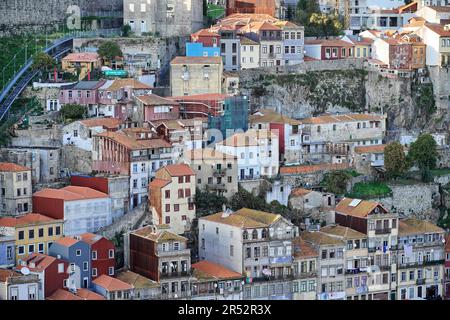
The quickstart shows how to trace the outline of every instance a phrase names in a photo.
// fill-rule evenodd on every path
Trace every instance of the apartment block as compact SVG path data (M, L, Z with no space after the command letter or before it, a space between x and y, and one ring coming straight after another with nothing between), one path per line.
M32 182L31 169L14 163L0 162L0 188L1 192L0 197L0 216L11 215L21 215L32 211L32 203L31 199L32 195Z

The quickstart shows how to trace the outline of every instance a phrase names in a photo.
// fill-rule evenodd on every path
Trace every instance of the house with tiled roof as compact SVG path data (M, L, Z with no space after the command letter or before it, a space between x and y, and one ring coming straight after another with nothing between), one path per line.
M221 265L205 260L192 264L193 273L192 292L192 300L207 300L211 299L228 300L241 300L243 295L242 287L242 281L244 280L244 276L240 273L232 271Z
M92 279L94 279L101 275L106 274L104 275L114 276L115 272L116 261L115 256L115 247L114 242L102 236L91 233L84 233L78 236L81 240L89 245L91 254L91 261Z
M58 100L52 101L52 100L47 102L48 107L48 111L59 111L61 106L69 104L76 104L84 106L87 110L87 114L90 116L97 116L97 108L99 101L98 89L106 83L106 80L100 80L98 81L80 81L76 83L67 85L61 87L59 94Z
M445 286L444 282L445 276L445 231L430 221L408 217L399 220L398 227L398 252L397 276L398 282L396 292L398 300L403 300L419 298L426 299L431 299L445 295Z
M170 64L170 80L171 96L185 96L198 94L215 93L222 93L222 77L224 65L222 57L186 57L178 56L173 59Z
M104 297L90 290L86 289L79 289L70 291L63 289L58 289L50 296L45 299L48 300L61 301L84 300L90 300L94 301L101 300L106 300Z
M32 193L32 182L31 169L27 167L14 163L6 162L0 162L0 216L5 215L17 215L31 212L32 208L32 203L31 199Z
M91 118L87 119L75 121L63 127L63 138L62 145L68 145L73 146L86 151L92 152L92 137L96 134L101 133L107 131L117 131L122 127L124 123L122 120L115 118Z
M370 38L359 36L361 35L346 35L341 38L341 40L346 41L353 44L354 46L354 57L357 58L369 58L371 57L372 49L372 44L374 40Z
M386 146L384 143L380 145L358 146L354 148L353 153L352 159L353 165L358 173L370 175L376 175L377 172L384 173L384 150Z
M131 271L160 284L160 289L161 299L168 299L185 298L190 296L191 258L191 253L187 245L187 238L181 236L170 231L169 227L164 225L157 226L151 225L130 232L126 234L124 239L125 261L125 266Z
M147 200L148 192L148 185L151 179L159 168L168 164L172 164L175 159L172 145L167 141L156 136L156 134L150 128L129 128L116 132L109 131L98 134L93 137L92 167L96 172L108 174L117 174L129 176L129 192L128 209L134 208Z
M230 198L238 191L238 172L237 157L232 155L222 153L211 148L200 149L190 150L184 154L184 161L196 172L196 186L201 190L205 190Z
M442 67L447 67L450 63L450 29L449 24L442 25L442 24L433 23L425 22L416 32L423 40L423 42L426 46L426 65L431 67L435 66Z
M224 140L216 143L215 148L217 151L238 157L238 181L259 179L262 176L272 177L278 174L279 168L279 136L270 130L266 129L251 129L245 132L240 132L236 133Z
M304 46L306 55L315 59L320 60L333 60L353 58L354 54L354 44L340 39L306 39Z
M111 277L106 275L101 275L101 276L92 281L92 286L94 291L102 296L108 300L129 300L133 299L134 290L133 286L116 278Z
M135 97L137 107L142 109L138 112L141 116L140 119L136 119L139 123L156 121L161 120L175 120L181 117L179 111L180 107L179 103L171 99L164 98L154 94L148 95Z
M316 210L328 210L334 207L335 201L335 194L324 193L317 191L309 189L299 187L292 189L289 198L289 203L293 208L301 210L305 214L310 214Z
M358 199L344 198L338 204L335 209L335 223L353 229L367 235L370 272L378 274L380 281L368 283L368 290L370 297L374 300L387 300L392 299L390 290L391 280L390 275L396 263L394 252L397 248L398 244L399 226L398 214L391 212L378 202Z
M261 52L260 43L245 36L243 35L239 36L240 43L240 50L241 60L240 62L242 70L256 68L260 67L260 58Z
M146 300L159 299L161 295L161 287L159 283L129 270L125 270L120 272L115 277L120 280L133 286L134 290L134 294L133 299L136 300Z
M83 241L78 237L63 237L53 243L49 249L49 255L56 258L65 260L69 263L70 277L64 287L73 290L81 288L90 288L92 277L91 251L90 246L87 242Z
M173 233L182 234L186 231L190 230L191 224L195 216L195 204L194 202L196 190L196 173L188 164L177 164L175 165L168 165L158 170L155 175L155 179L149 184L149 207L152 213L153 223L157 225L164 224L169 225Z
M19 260L18 264L14 269L19 272L25 268L30 271L30 274L34 274L38 276L40 281L39 291L38 295L40 300L44 300L51 295L57 290L60 289L67 288L70 281L69 268L69 263L62 259L39 253L33 253L28 256Z
M37 212L46 215L55 219L61 219L65 220L64 229L64 235L75 235L86 232L96 232L101 228L112 224L111 200L109 195L87 187L68 186L60 189L43 189L33 194L33 205Z
M84 52L80 53L71 53L66 56L62 59L62 70L69 73L78 74L80 80L84 79L88 74L96 69L99 69L102 65L101 58L98 53L92 52Z
M291 280L288 280L292 267L292 258L293 248L292 241L298 234L298 228L289 221L280 215L246 208L234 211L224 208L225 211L199 218L198 224L199 232L199 255L200 261L209 261L245 276L244 291L243 299L254 299L271 297L271 299L292 299L292 291L283 289L276 293L258 293L260 280L267 281L269 285L292 286Z
M4 236L13 237L15 246L13 254L17 263L22 259L33 253L47 254L52 243L62 237L63 233L64 222L63 219L55 219L51 217L34 213L30 213L25 215L13 217L6 217L0 218L0 234Z
M318 261L319 253L314 247L313 245L307 242L300 237L296 237L293 241L293 274L294 278L293 283L293 300L316 300L317 296L316 292L318 276L319 265Z
M0 269L0 301L5 300L39 300L38 289L40 284L39 283L39 277L34 274L23 274L10 269Z

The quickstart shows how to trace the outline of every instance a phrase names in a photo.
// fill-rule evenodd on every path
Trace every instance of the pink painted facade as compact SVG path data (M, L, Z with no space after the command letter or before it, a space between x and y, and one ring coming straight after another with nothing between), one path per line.
M86 106L89 105L96 105L99 103L98 88L102 86L106 82L103 80L99 81L83 81L78 83L74 85L66 86L61 88L59 99L61 105L72 104L77 104Z

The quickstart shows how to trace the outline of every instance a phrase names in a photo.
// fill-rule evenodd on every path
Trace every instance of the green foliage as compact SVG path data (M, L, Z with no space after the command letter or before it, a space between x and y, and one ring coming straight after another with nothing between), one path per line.
M44 72L48 72L56 66L56 62L53 57L43 52L40 52L34 57L33 62L32 68L36 70L40 70Z
M325 174L324 178L321 184L327 191L333 193L337 195L341 195L345 193L347 189L347 185L351 178L351 176L348 172L344 171L334 171L329 173Z
M197 217L201 217L207 215L216 213L222 211L224 204L227 204L227 199L223 196L218 195L214 193L206 191L202 191L197 188L195 197L196 211Z
M123 56L122 50L121 50L119 45L116 42L112 41L108 41L101 44L98 50L98 54L104 59L110 61L114 59L115 57L119 57Z
M343 25L339 17L334 15L328 15L322 14L319 8L318 2L315 0L299 0L296 8L294 21L301 25L305 26L305 36L314 36L321 37L336 36L341 34L343 29Z
M446 208L441 208L440 213L440 215L437 222L437 225L442 228L446 229L450 227L450 209Z
M421 134L415 142L411 144L408 156L411 162L419 168L421 172L422 176L422 181L426 182L431 180L432 176L430 171L436 167L436 162L438 157L437 146L436 142L433 137L429 134Z
M399 142L394 142L387 145L384 150L384 166L386 170L386 174L388 178L395 178L402 177L408 168L408 164L406 158L403 147Z
M355 184L350 194L345 195L351 198L368 199L378 197L383 197L388 195L393 191L384 183L379 182L375 182L365 183L361 182Z
M64 119L76 120L81 119L84 117L86 110L87 109L83 106L75 104L68 104L63 106L62 105L60 112Z
M122 31L122 35L123 37L127 37L131 36L132 32L131 26L128 24L124 25L123 24Z
M434 113L436 111L436 107L433 90L433 86L432 83L422 84L414 87L415 91L416 89L416 103L419 109L425 111L426 115L430 115Z

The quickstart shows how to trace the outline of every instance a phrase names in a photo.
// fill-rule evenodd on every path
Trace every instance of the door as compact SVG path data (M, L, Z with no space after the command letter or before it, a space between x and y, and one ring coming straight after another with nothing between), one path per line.
M255 169L249 169L249 174L251 178L253 178L254 170Z
M137 207L138 205L138 195L133 195L133 208Z
M85 277L83 279L83 288L88 288L88 279L89 278Z
M243 180L244 180L245 176L245 169L241 169L240 172L240 179Z

